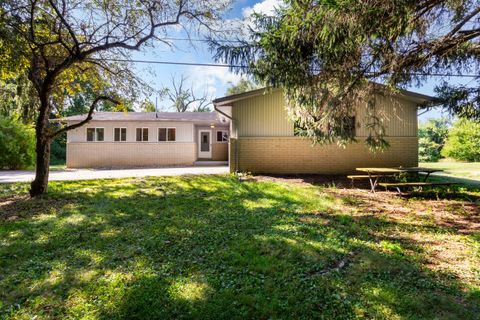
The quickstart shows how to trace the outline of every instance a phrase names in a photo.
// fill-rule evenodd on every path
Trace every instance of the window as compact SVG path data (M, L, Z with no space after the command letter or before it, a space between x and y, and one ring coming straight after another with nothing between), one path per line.
M114 141L118 142L121 141L126 141L126 128L114 128Z
M142 142L148 141L148 128L136 128L136 141L144 141Z
M229 135L228 131L217 131L217 142L228 142Z
M96 142L100 141L104 141L104 128L87 128L87 141L92 142L96 141Z
M158 141L162 142L163 141L176 141L176 128L158 128Z

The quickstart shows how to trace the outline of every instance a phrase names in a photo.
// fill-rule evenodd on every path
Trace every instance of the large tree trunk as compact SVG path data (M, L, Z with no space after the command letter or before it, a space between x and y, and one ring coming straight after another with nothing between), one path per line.
M34 181L31 183L30 196L33 197L46 193L48 188L49 169L50 157L50 153L51 141L37 134L36 145L36 173Z
M34 181L31 183L30 196L33 197L46 193L48 188L49 167L50 159L51 140L48 135L49 123L49 114L48 91L43 91L40 97L40 111L37 119L36 128L36 175Z

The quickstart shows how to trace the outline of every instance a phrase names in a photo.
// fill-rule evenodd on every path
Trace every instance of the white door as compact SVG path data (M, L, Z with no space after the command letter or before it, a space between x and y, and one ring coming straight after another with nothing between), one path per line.
M199 147L198 154L198 158L210 158L212 157L211 144L211 131L209 130L199 130L198 139L199 137L198 149Z

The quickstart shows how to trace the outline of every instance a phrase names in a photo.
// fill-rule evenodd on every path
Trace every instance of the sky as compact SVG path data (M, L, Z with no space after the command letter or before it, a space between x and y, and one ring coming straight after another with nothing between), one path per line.
M154 64L135 63L134 67L137 73L141 75L142 79L155 89L171 88L172 76L178 81L182 76L186 78L186 83L199 95L205 93L212 99L224 96L228 87L237 83L242 76L232 73L228 68L222 67L188 66L176 65ZM197 63L216 63L213 58L213 54L209 49L207 43L196 41L192 43L185 41L173 41L173 46L157 44L152 47L146 47L140 52L134 54L132 59L145 60L178 62ZM249 0L234 0L232 7L226 14L226 19L235 19L246 20L253 12L262 13L271 13L281 0L265 0L261 1ZM434 95L434 87L440 80L433 78L418 87L411 87L409 90L429 95ZM153 102L157 101L158 110L169 110L171 103L165 98L157 98L153 95L147 98ZM424 121L430 118L436 118L442 116L442 112L438 110L433 110L419 116L420 121ZM462 79L450 78L451 83L458 83ZM171 37L182 37L182 35L172 32ZM192 34L191 38L200 39L203 37Z

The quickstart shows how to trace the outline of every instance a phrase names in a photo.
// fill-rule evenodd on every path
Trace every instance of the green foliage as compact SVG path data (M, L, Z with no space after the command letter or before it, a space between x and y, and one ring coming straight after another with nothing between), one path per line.
M52 142L51 145L50 164L53 165L61 165L66 163L66 138L67 134L63 133L55 138Z
M292 0L279 7L272 16L256 15L253 23L251 36L237 45L212 42L217 59L235 65L234 70L251 74L256 80L269 86L284 88L290 118L305 128L304 135L316 142L336 142L345 143L354 141L354 136L345 127L344 119L353 115L358 104L368 104L370 139L365 140L374 147L384 145L385 132L382 128L383 116L375 106L377 93L395 93L411 84L419 85L427 81L429 73L451 74L475 70L480 65L478 51L480 4L469 0L424 1L412 0L359 1L355 0ZM470 117L480 116L480 90L443 90L442 99L435 102L445 107L452 113ZM447 100L453 95L457 95L455 99ZM386 87L373 83L384 83Z
M442 153L444 156L452 158L456 160L465 161L473 161L477 162L480 161L480 123L465 119L460 119L454 123L453 127L450 131Z
M22 169L34 165L35 159L35 134L34 130L31 126L23 124L21 121L10 118L2 117L0 115L0 169Z
M231 84L230 87L227 88L226 93L227 96L230 95L242 93L257 89L260 87L254 82L248 79L243 78L235 85Z
M154 177L88 181L52 182L48 194L39 199L23 200L24 184L0 184L1 217L0 230L0 275L0 318L5 319L119 319L443 319L478 319L479 297L478 256L478 235L464 231L468 227L475 228L475 221L465 219L465 210L471 207L471 201L435 202L385 196L370 202L361 191L355 194L310 184L264 181L241 183L233 176ZM450 219L464 219L462 228L443 221L445 215ZM435 214L443 208L450 210L442 215ZM9 201L2 201L6 193Z
M141 105L141 108L142 112L153 112L157 111L154 103L150 102L152 101L145 100Z
M10 79L0 80L0 116L9 117L16 117L20 116L21 120L25 123L33 123L35 119L38 106L38 100L36 97L36 93L31 83L27 78L26 74L20 74Z
M427 122L420 124L418 132L419 142L419 161L426 162L434 162L438 161L441 157L441 152L445 143L449 130L449 120L446 118L439 119L429 119Z

